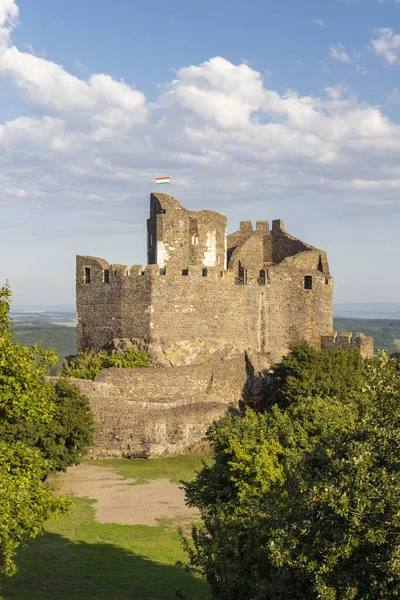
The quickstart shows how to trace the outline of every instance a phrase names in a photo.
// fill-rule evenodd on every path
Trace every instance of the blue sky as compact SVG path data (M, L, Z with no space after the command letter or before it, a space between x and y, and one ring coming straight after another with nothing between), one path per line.
M229 230L235 230L240 219L282 219L290 233L328 251L337 302L400 301L399 253L400 195L400 3L396 0L296 0L235 2L206 1L195 3L179 1L86 0L63 2L45 0L0 0L0 282L9 279L16 304L74 302L75 254L93 254L121 264L145 263L145 221L148 211L148 194L155 177L166 174L172 178L171 193L188 208L220 210L228 216Z

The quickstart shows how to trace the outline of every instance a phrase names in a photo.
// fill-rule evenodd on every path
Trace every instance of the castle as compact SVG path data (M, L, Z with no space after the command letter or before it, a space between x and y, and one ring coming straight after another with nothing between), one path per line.
M227 235L227 217L212 211L190 211L183 208L175 198L164 194L151 194L147 234L148 266L135 265L129 269L122 265L111 265L104 259L86 256L77 256L76 286L77 290L77 338L79 351L105 348L119 350L135 345L148 351L153 369L106 369L97 374L94 380L74 380L81 390L89 397L96 421L95 445L91 452L92 457L173 455L190 451L202 438L209 424L228 412L237 413L243 402L255 405L263 395L269 367L304 339L317 348L341 346L349 350L358 348L365 357L373 355L373 340L361 334L341 334L338 339L333 331L333 279L330 274L326 253L289 235L281 221L257 221L254 230L251 222L241 222L239 231Z
M227 236L227 218L219 213L207 210L196 212L184 209L174 197L164 194L150 194L150 217L147 222L147 267L111 265L103 259L78 255L76 277L78 322L77 329L78 350L101 349L116 339L131 339L141 342L149 351L156 364L178 366L191 360L190 347L201 353L229 347L259 353L267 357L269 364L276 362L294 346L304 340L319 348L333 343L333 279L330 274L326 253L287 234L281 220L274 220L270 229L268 221L257 221L255 229L249 221L240 222L240 230ZM359 335L353 340L364 354L370 354L370 341ZM342 338L340 343L349 344L351 340Z

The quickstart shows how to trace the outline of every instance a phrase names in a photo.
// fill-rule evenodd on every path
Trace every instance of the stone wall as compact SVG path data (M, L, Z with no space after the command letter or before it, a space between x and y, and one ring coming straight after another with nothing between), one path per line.
M226 344L238 349L264 353L270 362L278 361L294 345L305 339L320 348L321 336L332 331L333 280L330 275L326 253L288 235L281 220L273 220L271 231L267 221L258 221L254 230L251 222L241 222L239 231L226 237L226 217L210 211L187 211L173 197L163 194L152 194L148 224L148 251L149 265L143 270L140 264L129 269L120 265L110 265L104 260L91 257L77 257L77 278L78 350L103 347L116 338L136 338L157 351L159 356L169 355L186 343L200 341L204 348L213 344L217 349ZM91 278L87 282L87 270Z
M151 278L152 274L150 269L148 276L142 276L141 265L134 266L130 271L123 265L111 265L103 259L89 256L77 256L76 269L77 325L77 341L78 351L90 349L99 349L110 343L113 338L130 337L148 340L150 315L149 311L150 303Z
M165 194L151 194L150 203L150 217L147 222L148 240L148 264L157 264L163 269L180 271L190 265L200 265L204 267L212 267L217 266L221 269L226 269L226 240L227 220L225 216L213 211L190 211L182 207L176 199Z
M131 456L158 456L184 453L191 445L201 440L209 424L214 420L230 412L236 414L246 385L247 377L245 355L239 355L227 361L220 356L215 356L213 361L203 365L177 367L173 369L160 368L142 369L108 369L99 373L94 380L71 379L89 398L96 422L95 446L90 453L91 458Z
M352 332L342 332L338 337L337 332L330 332L329 334L322 336L321 343L322 349L334 349L338 347L342 348L349 352L355 351L359 351L364 358L372 358L374 355L374 339L371 337L359 332L355 334L354 339Z

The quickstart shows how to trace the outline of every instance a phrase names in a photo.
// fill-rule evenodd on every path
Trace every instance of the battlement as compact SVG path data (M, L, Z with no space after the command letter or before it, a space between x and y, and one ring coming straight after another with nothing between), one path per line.
M264 353L273 362L280 359L294 345L305 339L319 348L321 336L332 330L332 307L333 281L330 275L326 253L288 234L281 219L273 220L271 229L268 220L242 221L238 231L227 236L227 220L224 215L210 210L191 211L186 209L172 196L165 194L150 194L150 216L147 222L148 266L112 264L101 258L90 256L78 256L76 272L78 349L102 348L117 338L139 339L167 351L177 345L207 340L206 344L223 344Z
M321 349L334 349L339 347L349 351L358 350L363 357L370 358L374 356L374 339L358 331L353 338L353 334L350 332L343 332L338 335L337 332L331 332L321 336Z

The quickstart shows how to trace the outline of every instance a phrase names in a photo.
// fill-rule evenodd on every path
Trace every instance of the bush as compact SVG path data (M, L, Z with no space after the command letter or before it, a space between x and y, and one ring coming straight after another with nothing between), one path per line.
M146 353L135 348L131 348L122 353L109 354L106 350L98 351L91 350L79 354L68 362L64 362L62 374L67 377L72 377L84 379L93 379L101 370L109 368L138 368L149 367L148 357Z
M377 358L366 360L350 355L348 370L337 368L345 357L331 356L325 363L303 347L276 367L276 371L282 374L289 364L293 367L288 377L282 377L283 389L290 380L289 395L283 394L286 409L276 404L260 415L248 410L244 418L227 417L211 425L206 436L214 452L215 463L203 468L194 481L185 485L189 505L200 508L203 524L193 528L191 540L183 539L190 561L189 567L205 576L210 584L213 598L220 600L355 600L391 599L400 596L400 372L397 362L383 353ZM354 366L358 382L344 383ZM298 367L303 360L304 370Z

